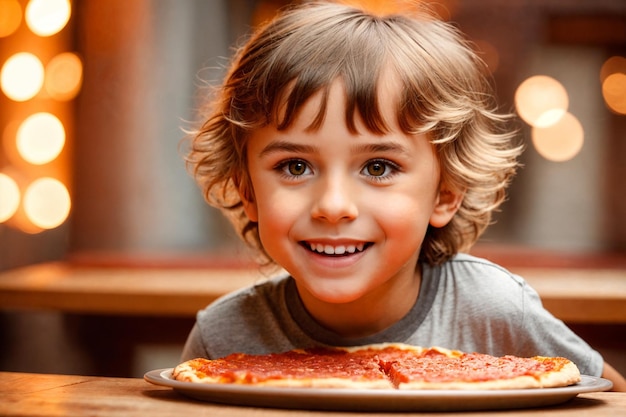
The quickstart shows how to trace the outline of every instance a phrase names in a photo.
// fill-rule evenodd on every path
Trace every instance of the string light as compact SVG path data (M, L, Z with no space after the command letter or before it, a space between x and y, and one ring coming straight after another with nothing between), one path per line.
M28 162L32 164L39 165L47 163L55 159L60 153L64 146L66 137L63 125L57 117L49 113L41 112L29 116L18 128L16 138L17 149L21 157Z
M66 101L75 98L80 89L82 80L82 63L80 59L75 53L66 52L58 55L50 60L45 69L45 88L49 95L58 101Z
M71 204L69 193L64 184L53 178L45 177L35 180L26 190L24 196L24 209L29 220L36 226L46 229L51 229L57 227L65 221L69 215Z
M31 31L37 35L44 37L50 36L55 34L62 30L69 21L71 14L71 6L69 0L30 0L26 7L25 16L26 22Z
M515 95L515 103L518 114L529 125L542 128L550 126L558 122L561 117L566 113L569 104L569 100L567 92L560 82L551 77L543 75L538 75L526 79L517 89Z
M533 127L531 133L533 144L538 153L550 161L563 162L571 159L579 153L583 145L584 139L584 131L582 125L575 116L568 112L566 112L557 123L547 127Z
M34 54L27 52L19 52L10 57L3 66L0 75L0 86L5 95L11 99L19 102L26 101L34 97L41 90L44 80L44 68L40 60Z

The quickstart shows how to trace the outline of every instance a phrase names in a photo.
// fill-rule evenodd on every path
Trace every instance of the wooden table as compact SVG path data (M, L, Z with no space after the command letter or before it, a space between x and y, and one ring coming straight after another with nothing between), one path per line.
M296 416L301 417L312 416L353 416L359 414L330 411L312 411L243 407L217 404L192 400L182 396L169 388L152 385L139 378L116 378L0 372L0 416L112 416L128 417L139 416L143 417L174 416L214 417L227 416L279 417ZM626 393L601 392L599 393L581 394L573 400L558 406L534 409L482 412L478 415L503 416L511 417L536 415L557 417L562 416L626 416ZM469 416L476 417L477 413L419 413L420 416L429 415L442 417L449 416ZM419 415L417 413L377 413L377 416Z
M561 268L511 268L511 271L521 276L539 293L545 308L557 317L567 322L580 323L603 323L626 324L626 269L583 269Z
M91 266L77 265L66 262L52 262L14 269L0 273L0 308L37 309L48 309L70 313L116 315L137 315L171 317L195 317L196 312L226 293L264 279L259 272L251 268L206 268L168 267L162 268L125 266Z
M49 309L70 313L116 315L135 315L168 317L194 317L195 313L223 294L264 279L262 275L254 269L241 267L215 268L105 266L84 265L67 262L54 262L14 269L0 273L0 308L37 309ZM626 324L626 268L561 268L511 268L512 272L520 274L538 291L546 308L562 320L579 323Z

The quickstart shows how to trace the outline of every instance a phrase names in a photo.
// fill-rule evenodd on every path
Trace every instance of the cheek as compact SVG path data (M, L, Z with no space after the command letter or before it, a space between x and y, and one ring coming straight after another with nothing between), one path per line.
M260 193L256 203L258 215L259 230L262 238L271 238L275 239L277 235L284 235L292 229L295 223L305 215L305 209L301 200L282 192L275 190L265 189Z
M388 235L395 236L401 236L409 239L416 238L420 238L425 234L435 204L435 200L432 196L422 199L416 199L415 196L403 195L395 198L388 198L386 201L377 203L378 209L378 222Z

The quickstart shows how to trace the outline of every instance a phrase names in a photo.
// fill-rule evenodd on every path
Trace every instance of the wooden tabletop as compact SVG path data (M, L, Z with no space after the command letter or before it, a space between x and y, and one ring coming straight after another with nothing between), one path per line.
M626 269L582 269L560 268L511 268L511 271L521 276L539 293L545 308L564 321L580 323L626 323Z
M265 279L259 272L251 268L174 268L86 266L63 262L53 262L15 269L0 273L0 307L7 308L52 309L72 313L83 313L132 315L180 316L194 317L197 311L203 308L220 296L249 284Z
M132 315L194 317L196 312L220 296L249 284L265 279L257 270L247 267L207 267L199 268L177 267L93 266L63 262L54 262L29 266L0 273L0 308L47 309L75 313L118 315ZM580 323L626 323L626 269L616 268L611 269L593 268L582 269L561 267L543 268L509 268L524 277L539 293L546 308L562 320Z
M0 416L39 416L43 417L62 416L104 416L119 417L198 416L218 417L222 416L285 417L290 416L307 417L323 416L330 417L355 415L354 413L331 411L313 411L247 407L243 406L223 405L189 399L168 388L150 384L142 379L15 373L0 372ZM599 393L580 394L572 400L560 405L545 408L497 411L490 412L489 416L504 416L511 417L536 415L557 417L566 416L626 416L626 393L599 392ZM454 413L407 413L402 415L429 415L442 417L449 416L477 416L475 412L458 412ZM397 413L377 413L376 416L398 416Z

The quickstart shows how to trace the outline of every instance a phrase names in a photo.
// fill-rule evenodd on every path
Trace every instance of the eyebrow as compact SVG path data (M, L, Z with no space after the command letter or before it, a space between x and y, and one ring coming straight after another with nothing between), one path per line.
M278 152L289 152L315 154L319 152L318 147L311 145L293 143L286 141L277 141L269 144L260 152L260 156L264 156ZM408 149L400 144L393 142L383 142L379 143L375 143L358 145L353 148L354 153L367 153L390 152L405 154L409 153Z
M360 145L355 147L355 152L362 153L392 152L398 153L405 154L409 153L408 149L404 146L398 143L394 142L383 142L379 143L376 143Z
M270 154L278 152L286 152L309 153L318 153L317 147L311 145L297 144L285 141L277 141L269 144L260 152L260 156L264 156Z

